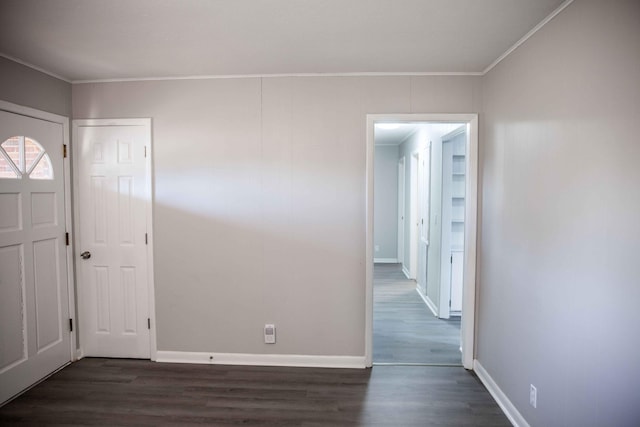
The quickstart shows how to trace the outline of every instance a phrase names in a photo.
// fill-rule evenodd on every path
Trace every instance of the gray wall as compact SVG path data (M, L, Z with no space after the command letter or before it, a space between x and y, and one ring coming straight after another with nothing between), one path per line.
M376 259L397 259L398 217L398 146L375 146L374 185L374 246L379 249L373 253Z
M398 146L375 146L374 185L374 247L378 247L378 251L374 251L374 257L378 259L397 259L398 217Z
M71 115L71 85L68 83L43 73L4 58L0 56L0 99L17 104L68 117Z
M73 118L152 117L153 123L155 193L154 213L156 300L159 350L363 356L364 352L365 292L365 187L366 113L466 112L479 111L480 77L412 77L349 77L253 78L110 83L73 85ZM263 345L262 329L265 322L274 322L278 329L278 344Z
M640 1L618 1L612 2L580 0L571 5L483 78L484 108L481 145L482 213L479 259L478 327L477 358L532 426L640 426L640 309L640 179L638 125L640 121ZM528 399L530 383L538 387L538 409L529 406Z
M430 165L430 204L432 212L440 210L440 202L442 190L441 184L442 164L442 146L441 137L460 125L443 123L435 124L427 124L417 125L417 130L399 146L398 158L405 157L405 210L406 214L405 229L405 255L408 270L410 262L410 227L414 226L411 221L411 169L412 165L411 158L413 154L421 151L426 148L428 143L431 142ZM432 223L430 227L430 249L435 243L438 254L441 236L441 228ZM418 259L426 259L427 254L419 252ZM429 296L426 289L422 289L423 293ZM428 281L434 282L430 277Z

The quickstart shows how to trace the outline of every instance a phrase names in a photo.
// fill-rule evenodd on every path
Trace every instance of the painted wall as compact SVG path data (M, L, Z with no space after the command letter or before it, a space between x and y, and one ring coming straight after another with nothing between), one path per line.
M399 157L405 156L406 162L405 211L407 215L407 221L405 221L405 248L406 260L410 259L409 255L411 246L410 237L411 227L416 225L410 221L411 203L411 156L423 150L431 143L430 166L430 196L431 212L440 211L442 190L441 185L442 163L442 146L441 137L460 125L440 123L442 124L428 124L420 125L417 131L401 144L399 150ZM435 223L435 214L430 217L430 251L434 250L439 254L439 244L441 237L441 227ZM430 255L429 265L426 270L428 275L426 282L428 288L421 291L427 296L435 288L431 284L436 282L432 276L437 273L437 282L439 282L439 269L431 268L431 263L435 260L439 260L439 256L435 257ZM423 251L418 253L418 260L427 259L427 253ZM437 243L434 248L434 241Z
M531 426L636 426L640 424L640 332L640 264L637 259L640 252L640 141L637 134L640 121L640 2L583 0L573 3L483 78L484 108L481 145L482 213L479 259L478 327L477 358ZM530 383L538 388L538 408L533 410L528 401Z
M398 146L375 146L374 185L374 258L380 260L397 260L398 238Z
M399 157L405 157L405 225L405 233L404 246L405 258L407 262L405 266L408 271L411 271L411 229L416 226L416 219L412 217L411 203L412 195L412 169L414 165L412 161L412 156L425 148L430 140L430 135L426 127L419 126L416 131L399 146ZM421 254L418 252L418 259L421 259ZM419 273L417 269L415 271Z
M359 356L364 354L365 291L365 191L366 113L455 112L479 111L480 77L400 77L339 77L255 78L78 84L73 86L73 118L152 117L153 123L155 194L154 206L155 264L158 342L159 350ZM268 321L278 327L278 344L263 345L263 326Z
M71 85L68 83L0 56L0 99L17 104L68 117L71 115Z

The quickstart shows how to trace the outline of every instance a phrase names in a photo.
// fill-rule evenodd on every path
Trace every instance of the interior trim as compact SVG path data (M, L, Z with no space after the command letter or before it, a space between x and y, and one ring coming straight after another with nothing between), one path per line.
M67 83L72 83L72 81L57 74L22 60L0 52L0 57L2 57L9 60L25 66L63 81Z
M515 427L531 427L520 413L507 396L500 388L494 380L477 359L474 362L474 371L478 377L487 389L509 420Z
M530 38L574 1L572 0L566 0L556 9L526 34L493 62L480 74L485 75L501 62L503 60L513 52L521 45Z
M341 356L307 355L266 354L226 353L204 352L163 351L157 351L156 362L175 363L208 364L231 365L258 366L314 367L327 368L348 368L365 369L365 358L362 356Z

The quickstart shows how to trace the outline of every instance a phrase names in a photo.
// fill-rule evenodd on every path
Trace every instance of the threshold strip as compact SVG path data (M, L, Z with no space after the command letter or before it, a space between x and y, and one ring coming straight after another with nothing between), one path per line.
M434 363L422 363L400 362L373 362L372 365L375 366L415 366L438 367L463 367L463 365L461 364Z

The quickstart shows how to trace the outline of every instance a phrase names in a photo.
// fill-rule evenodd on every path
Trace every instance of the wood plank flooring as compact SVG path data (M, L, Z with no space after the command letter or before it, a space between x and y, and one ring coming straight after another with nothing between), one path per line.
M379 366L367 370L166 364L140 360L85 358L67 367L0 409L0 425L43 426L47 425L158 426L208 425L213 426L413 426L510 426L509 422L483 386L474 375L459 367Z
M376 264L374 268L373 363L420 363L461 365L460 340L460 318L453 317L449 320L438 319L432 313L416 291L416 281L407 279L402 272L400 264Z

